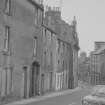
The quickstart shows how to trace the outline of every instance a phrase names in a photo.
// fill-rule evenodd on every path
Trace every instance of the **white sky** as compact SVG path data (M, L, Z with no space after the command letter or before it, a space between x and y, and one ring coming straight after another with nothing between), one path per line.
M105 0L62 0L62 18L69 23L71 23L72 20L74 15L76 16L77 20L77 30L79 39L80 47L82 51L86 51L88 53L93 50L94 50L94 41L105 41ZM53 5L58 5L56 1L60 1L58 0L45 0L46 4Z

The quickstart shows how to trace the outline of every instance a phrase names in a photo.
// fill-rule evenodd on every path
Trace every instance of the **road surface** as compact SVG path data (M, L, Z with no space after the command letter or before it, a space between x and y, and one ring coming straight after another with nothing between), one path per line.
M36 102L29 104L25 104L28 105L81 105L81 98L84 96L89 94L90 93L90 89L81 89L81 90L68 95L59 96L51 98L48 98L48 99L37 102Z

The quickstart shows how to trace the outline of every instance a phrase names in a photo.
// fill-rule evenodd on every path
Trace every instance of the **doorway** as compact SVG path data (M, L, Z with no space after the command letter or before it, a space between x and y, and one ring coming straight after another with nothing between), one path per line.
M52 91L53 89L53 72L49 72L49 91Z
M41 93L43 96L44 92L44 74L42 74L41 77Z
M27 66L25 66L23 67L24 75L24 98L27 98Z
M39 95L39 83L40 71L40 67L39 63L35 61L35 62L32 63L32 66L30 76L31 77L30 80L30 97L36 96Z

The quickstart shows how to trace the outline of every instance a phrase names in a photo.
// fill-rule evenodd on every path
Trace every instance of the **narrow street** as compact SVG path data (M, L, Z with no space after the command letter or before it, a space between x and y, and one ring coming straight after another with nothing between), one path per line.
M105 85L105 14L103 10L105 10L105 0L0 0L0 105L82 105L82 100L84 96L91 94L91 93L96 85ZM99 95L103 95L104 91L101 91ZM96 100L100 99L98 96Z
M41 101L29 104L25 104L28 105L81 105L81 98L86 95L90 93L90 89L85 89L87 88L83 89L85 88L81 89L80 91L72 93L72 94L60 96L55 97L51 98Z

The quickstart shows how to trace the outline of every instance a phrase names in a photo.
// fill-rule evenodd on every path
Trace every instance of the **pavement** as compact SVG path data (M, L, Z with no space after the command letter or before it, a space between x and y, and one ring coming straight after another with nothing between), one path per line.
M38 96L34 98L25 99L20 101L13 102L8 104L4 104L7 105L24 105L33 103L37 102L48 99L49 98L53 98L54 97L66 95L71 94L73 93L81 90L81 87L78 87L74 89L69 89L57 92L52 92L54 93L47 94L43 96Z
M90 94L91 89L89 88L83 88L79 90L70 94L67 94L63 95L50 98L47 98L47 99L36 102L27 103L24 105L82 105L82 102L81 104L82 100L81 102L82 99L83 97Z

